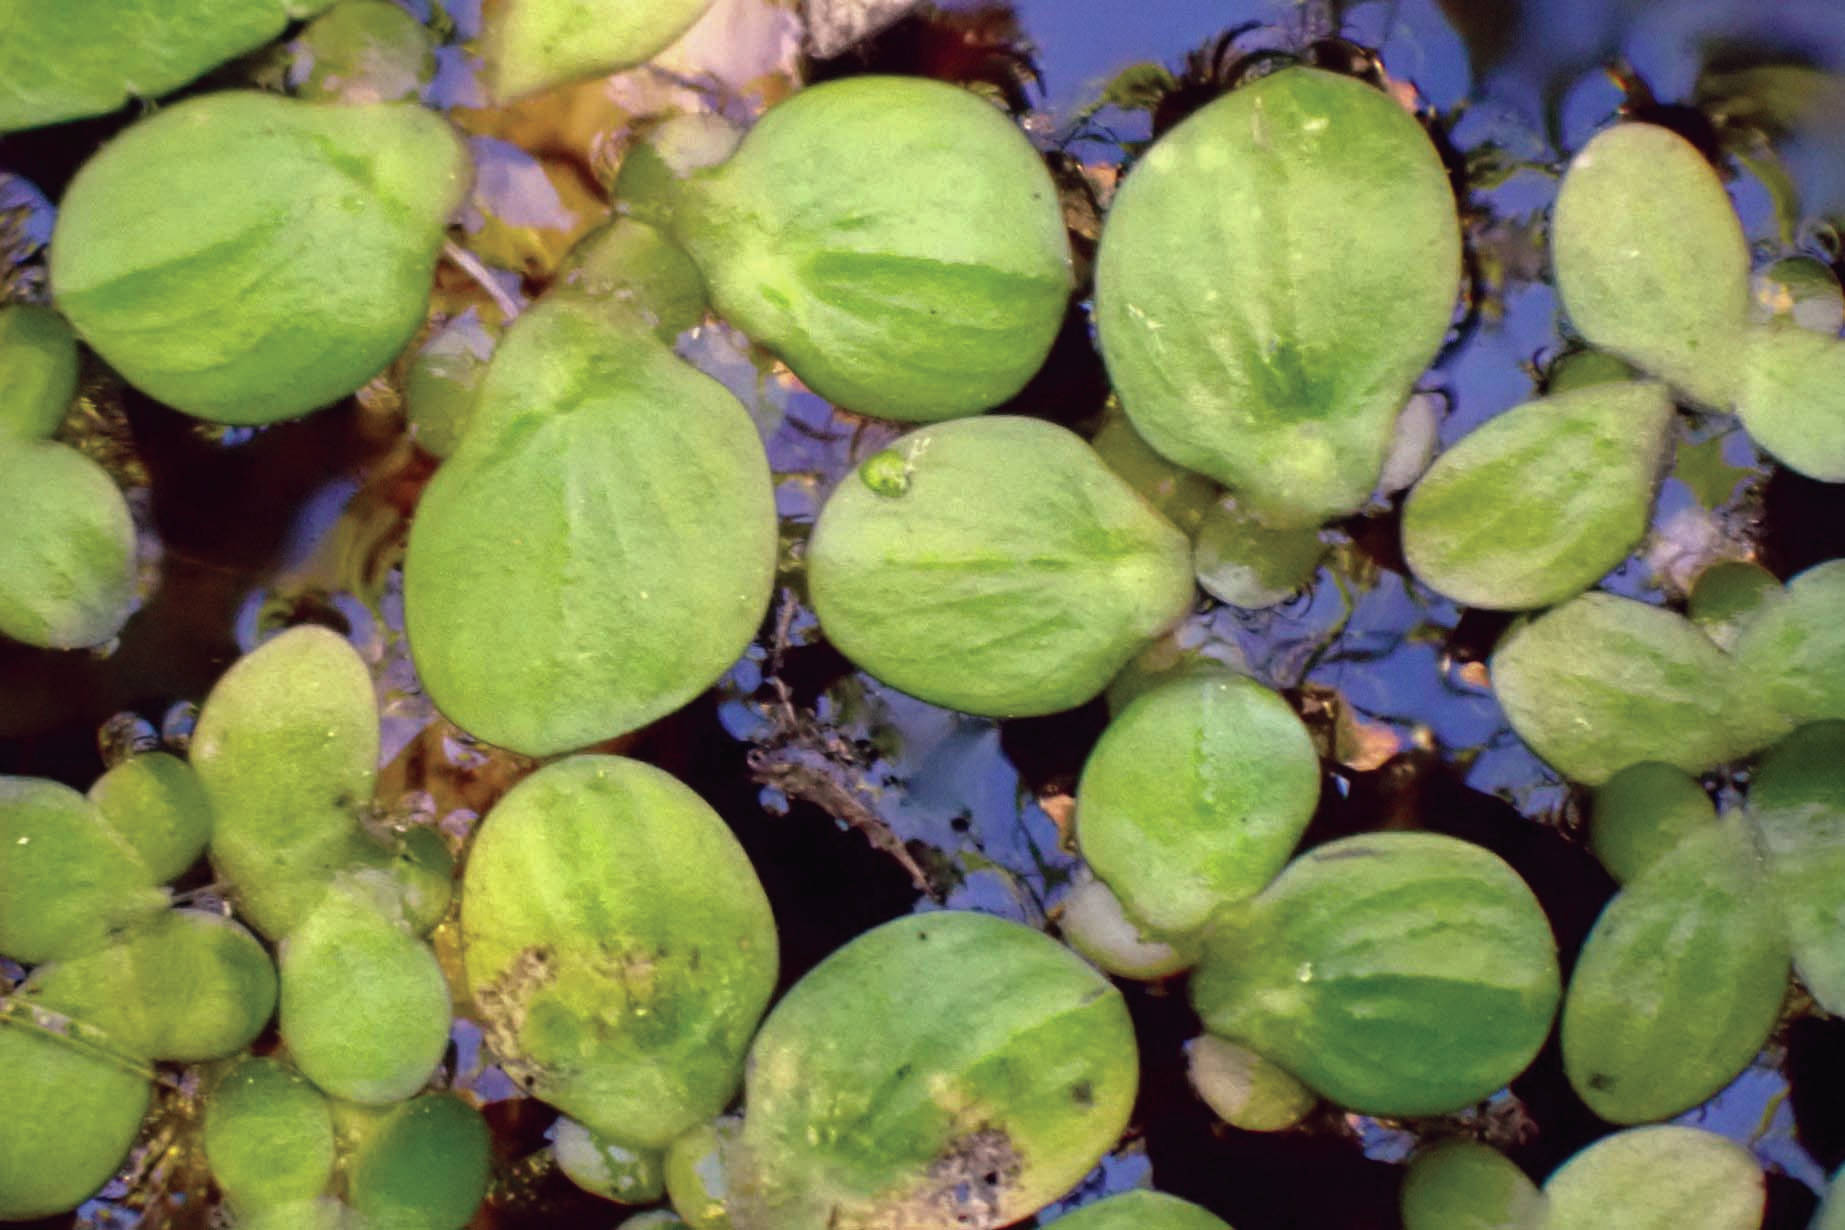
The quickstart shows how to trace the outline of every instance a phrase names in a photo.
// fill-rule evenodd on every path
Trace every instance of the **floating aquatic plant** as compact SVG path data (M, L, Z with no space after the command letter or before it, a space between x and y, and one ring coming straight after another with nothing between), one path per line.
M1082 1207L1059 1219L1067 1230L1230 1230L1228 1224L1199 1205L1160 1192L1141 1190L1111 1196Z
M66 649L100 644L113 638L135 610L136 539L133 519L123 495L105 470L90 458L63 444L41 439L9 439L0 434L0 488L5 490L9 507L8 532L0 536L0 635L47 648Z
M498 99L508 100L574 80L597 76L642 63L672 43L711 6L712 0L527 0L506 0L494 13L486 33L486 55L491 86Z
M1454 1139L1417 1152L1406 1171L1399 1200L1404 1230L1542 1230L1547 1212L1544 1195L1518 1167L1494 1148L1474 1140Z

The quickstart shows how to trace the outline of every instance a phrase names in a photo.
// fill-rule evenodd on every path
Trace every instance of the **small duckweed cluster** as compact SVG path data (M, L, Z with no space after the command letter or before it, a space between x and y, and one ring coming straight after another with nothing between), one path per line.
M1584 351L1547 389L1431 455L1440 423L1420 383L1463 308L1464 221L1437 131L1372 81L1299 63L1252 76L1148 143L1107 206L1093 252L1071 247L1069 189L1006 111L949 83L868 73L797 89L739 131L707 114L660 125L603 178L605 222L544 266L532 304L452 239L494 151L418 100L438 61L438 31L392 3L0 1L0 132L54 124L174 90L310 17L265 90L203 88L124 127L71 180L49 248L50 302L0 305L0 635L51 651L106 646L132 624L158 563L137 559L136 518L111 472L56 435L94 370L217 431L280 424L348 397L392 405L429 464L401 550L401 625L415 679L457 746L498 749L519 772L462 826L386 822L377 654L312 621L256 637L205 697L188 747L122 758L84 794L48 778L0 777L0 952L21 975L0 983L0 1220L71 1211L123 1166L160 1091L196 1099L194 1134L234 1226L461 1230L514 1181L451 1050L469 1038L513 1088L556 1109L543 1164L649 1225L711 1230L997 1230L1065 1200L1130 1131L1146 1063L1183 1067L1198 1098L1237 1132L1286 1132L1320 1113L1433 1123L1401 1189L1407 1230L1752 1230L1766 1207L1763 1169L1745 1149L1673 1119L1729 1085L1782 1021L1791 975L1821 1013L1845 1013L1845 561L1780 578L1746 562L1707 571L1683 613L1593 587L1642 543L1688 415L1733 414L1778 462L1818 482L1845 482L1845 303L1824 267L1782 260L1768 271L1790 312L1752 309L1751 256L1722 180L1692 144L1651 123L1614 123L1575 154L1549 228L1554 281ZM768 891L725 816L633 741L747 664L768 623L777 667L798 594L827 643L878 684L970 723L1113 710L1072 787L1066 837L1083 866L1048 927L939 907L881 923L789 979ZM1590 800L1586 846L1621 885L1574 955L1509 861L1415 816L1327 839L1325 736L1306 696L1165 646L1203 600L1254 613L1310 585L1346 517L1398 496L1407 574L1457 606L1509 614L1483 673L1518 738ZM656 56L696 23L713 0L503 0L479 34L488 90L511 113ZM688 359L713 316L839 412L865 444L792 542L754 406ZM1524 1074L1555 1033L1569 1086L1616 1131L1535 1182L1485 1142L1439 1137ZM1067 328L1080 288L1114 402L1087 436L1018 402ZM1211 1209L1141 1189L1067 1211L1069 1230L1230 1230ZM1179 980L1202 1029L1181 1055L1145 1055L1119 982ZM454 314L431 307L446 275L481 278L485 298ZM1815 1226L1845 1225L1836 1192ZM1725 772L1721 810L1699 776Z

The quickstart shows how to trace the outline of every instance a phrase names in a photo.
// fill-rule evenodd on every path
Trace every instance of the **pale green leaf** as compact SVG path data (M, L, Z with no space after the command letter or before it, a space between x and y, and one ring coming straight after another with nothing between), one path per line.
M1280 603L1312 581L1328 549L1317 528L1272 529L1239 508L1234 499L1225 499L1213 505L1204 517L1195 538L1194 567L1200 587L1220 601L1246 609L1261 609Z
M1786 323L1751 330L1740 356L1742 367L1735 410L1751 437L1785 466L1822 482L1845 482L1845 341Z
M1717 809L1699 782L1675 767L1655 762L1643 762L1623 769L1595 789L1591 806L1590 846L1611 876L1624 883L1632 881L1676 847L1683 838L1716 822Z
M1231 1230L1227 1223L1201 1206L1167 1194L1144 1189L1117 1194L1084 1206L1057 1219L1065 1230Z
M28 304L14 304L0 307L0 438L41 439L51 436L59 426L76 391L78 375L78 356L75 336L63 318L50 309Z
M1601 1139L1571 1157L1543 1185L1549 1204L1548 1230L1759 1230L1766 1205L1765 1181L1760 1166L1746 1149L1712 1132L1672 1124L1632 1129Z
M190 867L204 851L211 834L212 821L210 805L194 772L187 763L163 751L136 755L111 767L91 785L88 796L103 821L137 851L158 883L171 880Z
M1519 1167L1494 1148L1473 1140L1455 1138L1415 1154L1405 1177L1399 1203L1405 1230L1542 1230L1545 1224L1546 1198Z
M7 530L0 537L0 633L31 645L61 649L97 645L108 641L119 632L136 607L136 538L132 515L122 493L100 465L73 449L48 440L0 440L0 489L6 501Z
M502 102L581 78L600 76L644 62L670 45L710 7L713 0L507 0L492 11L485 38L488 77L494 93Z
M26 964L78 955L102 946L112 933L156 914L169 900L136 850L103 823L91 801L68 787L48 779L0 776L0 954Z
M215 1181L241 1218L256 1210L310 1200L323 1193L332 1179L336 1161L334 1126L327 1100L311 1083L273 1057L248 1057L221 1076L204 1103L203 1146Z
M1770 751L1757 767L1749 791L1746 814L1765 858L1774 895L1787 926L1796 972L1820 1006L1832 1014L1845 1013L1845 863L1845 721L1825 721L1801 727Z
M1845 560L1819 564L1793 578L1787 585L1784 598L1772 602L1744 627L1737 640L1736 657L1745 673L1761 681L1768 697L1790 724L1821 719L1845 719Z

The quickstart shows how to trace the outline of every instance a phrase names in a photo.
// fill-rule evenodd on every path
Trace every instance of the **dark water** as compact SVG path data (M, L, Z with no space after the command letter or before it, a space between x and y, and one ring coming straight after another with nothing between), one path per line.
M1777 5L1624 0L1285 3L1280 0L1025 0L1016 4L959 4L912 18L816 72L907 71L985 82L1022 106L1033 138L1101 183L1148 138L1156 118L1112 107L1081 115L1109 75L1141 59L1184 71L1186 97L1206 99L1250 52L1299 53L1343 37L1416 92L1458 163L1501 168L1462 185L1474 284L1468 313L1423 387L1440 396L1442 443L1539 391L1545 366L1566 347L1540 244L1559 163L1623 105L1697 129L1700 74L1713 65L1788 64L1845 69L1845 11L1832 0ZM693 784L734 826L769 892L781 931L784 986L867 927L918 908L969 907L1043 924L1077 865L1059 824L1087 751L1108 720L1103 701L1050 718L998 723L933 709L860 676L820 637L792 566L825 491L896 432L838 415L716 326L682 338L681 352L737 390L761 425L776 473L789 571L759 641L716 690L618 745ZM65 435L104 459L135 496L153 590L116 645L100 652L47 653L0 641L0 773L44 775L85 789L134 722L183 744L187 713L235 657L281 626L315 620L345 632L375 668L386 731L380 803L396 815L441 825L455 840L529 764L457 738L418 692L403 645L396 565L415 496L437 463L410 443L389 386L303 420L252 432L213 432L124 388L94 361ZM1477 841L1512 862L1547 907L1567 966L1613 886L1579 841L1580 800L1510 734L1479 669L1507 620L1454 607L1408 578L1396 546L1397 503L1386 501L1339 527L1337 545L1311 586L1277 609L1251 613L1202 601L1169 648L1227 661L1288 695L1334 743L1308 844L1382 827L1425 827ZM1201 1202L1241 1229L1395 1226L1400 1162L1418 1139L1485 1127L1486 1119L1393 1126L1323 1110L1299 1130L1263 1136L1225 1128L1188 1088L1181 1045L1201 1030L1178 984L1124 986L1141 1042L1143 1088L1128 1138L1076 1197L1145 1182ZM1665 481L1649 542L1603 584L1614 591L1672 603L1709 558L1752 555L1782 576L1845 553L1845 496L1771 467L1726 419L1685 426L1699 464ZM1804 1227L1825 1174L1845 1160L1845 1025L1813 1016L1789 1022L1733 1088L1684 1118L1748 1144L1770 1171L1771 1227ZM471 246L504 269L594 217L599 170L588 149L482 124L474 148L494 170L467 223ZM614 1225L628 1212L580 1194L539 1158L552 1116L484 1063L473 1027L458 1021L451 1079L487 1102L501 1178L479 1225ZM1739 175L1733 192L1761 256L1803 253L1837 266L1832 216L1845 216L1845 136L1819 128L1775 135L1801 200L1792 208L1761 180ZM1487 1112L1490 1137L1539 1180L1579 1146L1607 1131L1568 1090L1554 1044ZM126 114L0 138L1 208L19 201L40 243L63 183ZM1108 390L1079 308L1045 371L1011 408L1092 429ZM84 1209L83 1224L149 1223L200 1224L211 1199L194 1170L145 1171ZM762 45L731 48L738 106L787 55L788 13L749 0L735 29ZM478 98L459 42L444 49L431 96L446 105ZM182 1146L192 1105L183 1089L165 1094ZM453 4L455 41L472 32L478 13ZM1603 64L1628 72L1625 95Z

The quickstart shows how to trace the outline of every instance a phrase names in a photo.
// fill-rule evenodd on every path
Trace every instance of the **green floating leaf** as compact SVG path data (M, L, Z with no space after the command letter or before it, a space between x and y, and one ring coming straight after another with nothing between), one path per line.
M1845 561L1830 561L1811 568L1790 580L1782 600L1771 602L1737 637L1736 657L1746 675L1761 681L1770 700L1791 723L1825 719L1845 719L1845 622L1839 618L1845 607Z
M7 1072L6 1113L0 1116L0 1221L31 1220L71 1210L98 1190L127 1158L151 1099L151 1073L73 1044L71 1039L43 1029L13 1013L0 1013L0 1071ZM0 886L8 882L0 872Z
M1836 337L1845 325L1845 291L1830 266L1810 257L1798 256L1779 259L1752 278L1752 320L1759 324L1784 321L1827 337Z
M1090 443L1100 458L1165 517L1189 536L1195 536L1217 504L1218 488L1211 481L1166 459L1145 442L1123 413L1112 406Z
M258 1210L310 1201L319 1196L332 1180L336 1161L335 1131L327 1100L310 1082L273 1058L248 1057L222 1076L206 1100L202 1141L213 1177L232 1207L243 1217Z
M1104 971L1122 977L1145 980L1160 979L1188 968L1196 960L1196 945L1188 943L1172 944L1149 937L1135 921L1128 919L1119 899L1107 885L1084 870L1070 894L1064 899L1056 917L1061 937L1074 949Z
M640 762L605 756L577 756L548 766L521 782L496 805L479 831L466 868L461 923L467 978L489 1042L507 1071L531 1091L611 1141L654 1151L725 1107L740 1080L744 1050L776 983L777 945L773 915L748 858L717 814L671 775Z
M1627 382L1640 378L1640 373L1628 363L1616 356L1600 350L1580 349L1567 352L1554 361L1545 374L1545 394L1552 396L1599 384Z
M695 1230L733 1230L728 1213L729 1183L724 1167L724 1153L734 1142L741 1121L729 1116L693 1128L676 1139L666 1154L664 1180L674 1210Z
M547 0L508 0L498 7L488 25L485 40L488 77L494 95L502 102L570 81L607 74L642 63L668 47L709 8L714 0Z
M1845 1014L1845 913L1840 906L1840 886L1845 883L1845 720L1806 725L1792 733L1762 759L1750 785L1746 814L1766 859L1770 880L1791 940L1795 970L1814 998L1828 1013Z
M169 899L134 849L100 820L92 804L81 794L56 782L38 778L0 777L0 953L26 965L73 956L101 947L113 933L166 908Z
M1752 330L1744 345L1736 411L1749 435L1787 467L1822 482L1845 482L1845 341L1788 323Z
M108 947L37 968L20 993L28 1002L72 1018L99 1032L113 1049L136 1058L187 1063L227 1057L247 1046L265 1028L276 1006L276 969L260 943L237 923L215 914L189 910L165 912Z
M413 100L436 73L435 43L431 33L406 10L386 0L343 0L306 27L290 47L294 58L287 78L299 97L313 101L334 101L357 104Z
M1406 1173L1399 1201L1404 1230L1543 1230L1547 1213L1545 1197L1520 1168L1492 1147L1471 1140L1450 1140L1416 1154Z
M1117 1141L1134 1102L1139 1066L1132 1025L1122 997L1103 976L1063 946L1036 931L989 915L947 910L901 918L860 935L810 972L781 1000L751 1044L743 1130L726 1162L733 1220L749 1230L806 1230L824 1224L946 1230L969 1225L1002 1226L1020 1220L1067 1192Z
M1321 766L1309 733L1286 701L1251 679L1223 673L1178 679L1141 695L1110 724L1086 761L1077 790L1077 831L1083 857L1119 898L1127 914L1152 928L1161 937L1195 934L1219 908L1258 893L1286 863L1319 802Z
M104 822L136 850L156 882L170 881L189 868L204 851L213 830L210 805L196 774L187 763L161 751L133 756L109 769L92 784L87 796Z
M380 734L370 673L351 645L327 628L304 626L286 631L240 659L220 679L205 702L191 743L190 759L214 811L211 857L220 874L232 883L240 911L267 937L277 940L292 930L317 904L340 871L361 860L382 861L382 851L363 838L358 816L371 804Z
M1644 761L1621 770L1595 789L1591 810L1590 848L1614 878L1624 883L1635 879L1677 846L1687 835L1705 829L1717 821L1717 809L1699 782L1673 766Z
M353 106L300 102L257 93L223 92L184 101L132 126L81 168L63 199L51 248L51 278L58 305L82 337L137 388L185 412L219 422L257 424L300 415L347 396L386 366L422 326L443 229L469 178L465 148L443 119L408 103Z
M1361 506L1378 482L1399 412L1448 331L1460 281L1459 229L1449 180L1434 147L1415 120L1385 94L1351 78L1305 67L1273 73L1206 106L1161 139L1138 164L1115 198L1103 233L1096 272L1096 319L1110 375L1136 427L1159 452L1230 487L1249 512L1280 528L1312 526Z
M620 1203L638 1205L658 1199L664 1190L665 1179L662 1155L656 1150L632 1148L599 1136L577 1121L566 1117L558 1119L551 1149L561 1171L581 1189Z
M1597 786L1625 767L1651 759L1696 775L1765 746L1789 726L1769 706L1760 684L1681 615L1639 602L1599 592L1582 595L1552 610L1503 640L1491 659L1491 676L1497 696L1518 736L1564 776Z
M1217 502L1205 515L1195 539L1194 568L1200 587L1222 602L1246 609L1261 609L1278 604L1311 582L1328 549L1316 528L1274 530L1240 509L1232 498Z
M997 416L931 426L904 436L841 482L821 512L808 547L810 595L826 634L855 664L894 687L937 705L989 716L1023 716L1060 711L1088 701L1144 644L1187 613L1193 593L1188 542L1072 433L1041 420Z
M1701 571L1694 580L1687 607L1687 616L1721 648L1731 652L1736 648L1744 628L1769 609L1785 599L1786 593L1779 579L1758 563L1731 560L1717 563Z
M1149 1190L1138 1190L1118 1194L1084 1206L1059 1218L1057 1222L1067 1230L1231 1230L1228 1224L1201 1206L1170 1195Z
M1778 1017L1787 982L1789 945L1755 853L1738 824L1700 828L1629 884L1606 907L1584 945L1573 974L1562 1014L1561 1035L1565 1071L1578 1096L1603 1119L1626 1124L1667 1118L1704 1101L1740 1073L1759 1050Z
M567 751L626 733L671 712L715 682L749 644L768 604L773 584L778 532L768 465L757 431L744 408L721 385L681 362L638 324L617 325L590 304L554 299L525 314L506 336L481 388L468 436L421 496L405 563L406 625L419 676L444 715L488 741L534 756Z
M448 458L458 447L472 416L477 395L497 342L498 331L487 328L471 308L436 331L417 353L406 375L404 397L409 432L421 448L439 458Z
M0 44L0 133L113 111L132 97L154 98L189 82L217 64L263 45L281 33L288 20L326 8L326 0L0 0L0 26L8 35Z
M930 421L981 412L1015 395L1041 366L1065 317L1072 281L1069 249L1056 187L1034 147L1003 112L965 90L919 77L858 76L804 89L765 114L728 162L683 182L671 225L704 274L718 310L753 339L777 352L816 393L854 412L908 421Z
M32 440L48 438L57 430L75 393L78 379L78 355L75 335L61 316L48 308L26 304L0 306L0 443L9 438Z
M1572 325L1590 343L1630 361L1707 407L1727 410L1736 391L1740 341L1748 333L1750 250L1719 175L1693 145L1664 127L1628 122L1600 133L1575 156L1561 184L1553 213L1551 241L1557 286Z
M700 323L708 307L701 273L688 255L659 230L633 218L618 217L584 237L566 256L558 269L554 294L602 304L607 312L638 315L662 342L670 346L680 333Z
M446 981L433 953L393 913L395 901L379 901L369 886L337 884L287 937L280 949L280 1032L302 1073L333 1097L373 1106L398 1101L422 1089L440 1060L448 1039L451 1006Z
M1747 1150L1712 1132L1670 1124L1620 1131L1581 1150L1550 1176L1543 1187L1550 1207L1546 1230L1758 1230L1766 1207L1766 1188L1761 1168Z
M1604 383L1521 405L1486 422L1441 456L1412 491L1403 512L1403 550L1417 579L1463 605L1508 610L1548 606L1588 588L1619 563L1644 537L1674 410L1662 384Z
M1186 1043L1189 1081L1202 1100L1223 1120L1242 1131L1281 1132L1301 1121L1319 1102L1317 1095L1286 1071L1250 1049L1206 1033Z
M1221 915L1191 982L1191 1000L1211 1032L1249 1046L1339 1105L1366 1113L1413 1116L1449 1112L1484 1098L1525 1070L1546 1038L1559 993L1555 945L1543 910L1516 872L1487 850L1437 834L1396 832L1345 838L1298 857L1263 893Z
M0 439L0 487L7 501L8 529L0 538L0 634L40 647L64 649L101 644L116 636L135 608L136 539L132 515L119 489L101 466L75 450L52 441Z
M486 1196L490 1165L490 1131L480 1112L451 1093L419 1096L395 1108L361 1146L351 1164L347 1199L365 1226L379 1230L459 1230L470 1221Z

